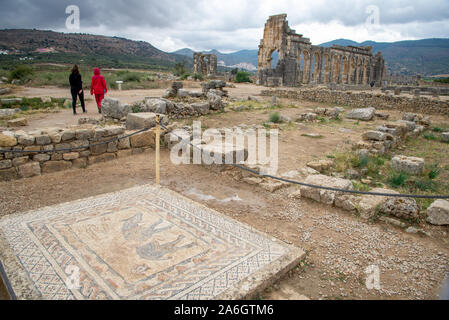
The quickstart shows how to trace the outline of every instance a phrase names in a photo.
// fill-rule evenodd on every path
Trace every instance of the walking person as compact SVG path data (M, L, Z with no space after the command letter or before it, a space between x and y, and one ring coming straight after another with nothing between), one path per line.
M71 71L71 73L69 77L69 80L71 88L72 102L73 114L75 115L77 114L76 110L77 98L79 97L81 104L83 112L84 113L86 113L84 97L84 93L82 83L82 78L79 69L77 65L74 65L74 66Z
M97 104L98 112L101 113L102 100L104 99L104 96L107 92L107 87L105 79L100 73L100 69L98 68L94 68L94 76L92 77L91 88L91 95L95 95L96 102Z

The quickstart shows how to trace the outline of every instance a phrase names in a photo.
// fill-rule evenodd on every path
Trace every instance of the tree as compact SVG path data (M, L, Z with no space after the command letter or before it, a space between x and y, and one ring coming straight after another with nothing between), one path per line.
M237 83L249 82L250 83L252 82L250 78L250 74L247 72L243 71L239 71L236 76L235 81Z
M186 74L185 61L181 62L179 62L175 64L174 69L174 74L177 76L183 76L181 75Z

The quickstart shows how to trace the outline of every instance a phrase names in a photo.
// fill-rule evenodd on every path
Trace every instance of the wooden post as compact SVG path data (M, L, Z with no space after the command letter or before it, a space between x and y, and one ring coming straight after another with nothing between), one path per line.
M156 184L159 185L160 185L160 115L156 115L156 126L155 145L156 157L155 161L156 169Z

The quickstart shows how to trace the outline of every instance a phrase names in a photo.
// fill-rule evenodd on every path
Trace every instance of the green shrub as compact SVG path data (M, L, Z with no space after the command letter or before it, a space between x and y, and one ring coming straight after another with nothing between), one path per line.
M281 116L279 112L275 112L270 115L270 122L275 123L280 123L281 121Z
M10 81L15 80L19 80L24 81L30 79L31 77L34 73L34 71L32 67L25 65L21 65L19 66L18 66L10 72L9 77L9 79Z
M432 180L436 179L439 175L441 173L441 169L438 164L432 164L429 169L428 176L429 179Z
M180 78L182 80L186 80L190 75L191 74L185 73L181 75Z
M432 131L437 133L442 132L445 130L439 127L434 127L432 130Z
M250 83L252 82L250 78L250 74L248 72L242 71L238 71L235 80L236 83L242 83L246 82Z
M204 76L203 75L198 73L194 73L192 77L193 77L194 81L195 80L203 81L204 80Z

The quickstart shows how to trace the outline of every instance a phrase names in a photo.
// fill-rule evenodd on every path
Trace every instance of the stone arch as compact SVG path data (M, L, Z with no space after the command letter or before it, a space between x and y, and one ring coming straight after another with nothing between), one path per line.
M273 49L270 54L269 57L269 61L270 69L272 69L272 70L277 68L279 61L279 50L275 49Z

